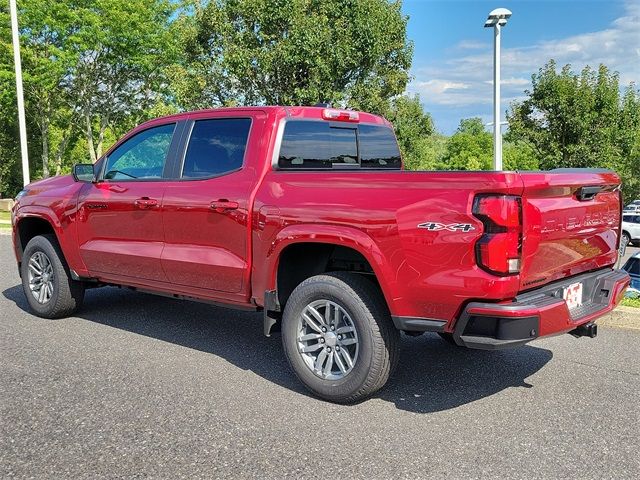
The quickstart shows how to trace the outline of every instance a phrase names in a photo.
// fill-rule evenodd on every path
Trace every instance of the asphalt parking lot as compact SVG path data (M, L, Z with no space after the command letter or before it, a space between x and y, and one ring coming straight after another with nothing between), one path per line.
M597 339L574 339L567 335L539 341L516 350L500 352L466 351L450 346L434 335L403 339L401 363L388 387L373 398L355 406L332 405L310 397L289 371L278 338L267 339L261 335L261 316L108 288L88 291L84 309L77 317L50 322L28 314L7 235L0 238L0 478L329 478L334 476L344 478L638 478L640 467L640 331L602 327Z

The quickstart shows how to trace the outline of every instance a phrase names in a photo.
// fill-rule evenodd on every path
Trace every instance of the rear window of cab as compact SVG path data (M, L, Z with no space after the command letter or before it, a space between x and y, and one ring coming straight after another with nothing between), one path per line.
M285 125L278 161L279 169L296 170L337 169L401 169L401 158L396 139L392 129L386 126L365 124L337 124L337 122L298 120L289 120Z

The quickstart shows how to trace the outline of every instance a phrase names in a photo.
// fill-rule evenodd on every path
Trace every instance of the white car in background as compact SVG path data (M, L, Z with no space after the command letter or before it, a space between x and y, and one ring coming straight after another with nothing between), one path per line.
M623 212L622 221L622 241L627 244L640 244L640 211L636 213Z
M640 214L640 200L635 200L630 204L624 207L623 210L623 214L629 214L627 213L636 214Z

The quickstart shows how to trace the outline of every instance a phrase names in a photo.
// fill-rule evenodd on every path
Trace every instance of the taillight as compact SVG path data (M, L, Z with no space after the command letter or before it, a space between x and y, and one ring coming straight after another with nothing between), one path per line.
M358 112L348 110L328 109L328 108L323 110L322 114L322 118L326 120L338 121L357 122L359 121L359 116Z
M484 224L484 233L476 244L476 261L481 268L498 275L510 275L519 273L521 264L522 224L522 216L521 197L509 195L479 195L474 199L473 214Z

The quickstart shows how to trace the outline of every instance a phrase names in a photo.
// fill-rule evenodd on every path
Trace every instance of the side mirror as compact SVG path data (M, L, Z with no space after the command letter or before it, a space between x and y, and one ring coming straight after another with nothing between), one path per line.
M75 181L89 182L93 182L95 180L94 169L94 164L75 164L72 172Z

